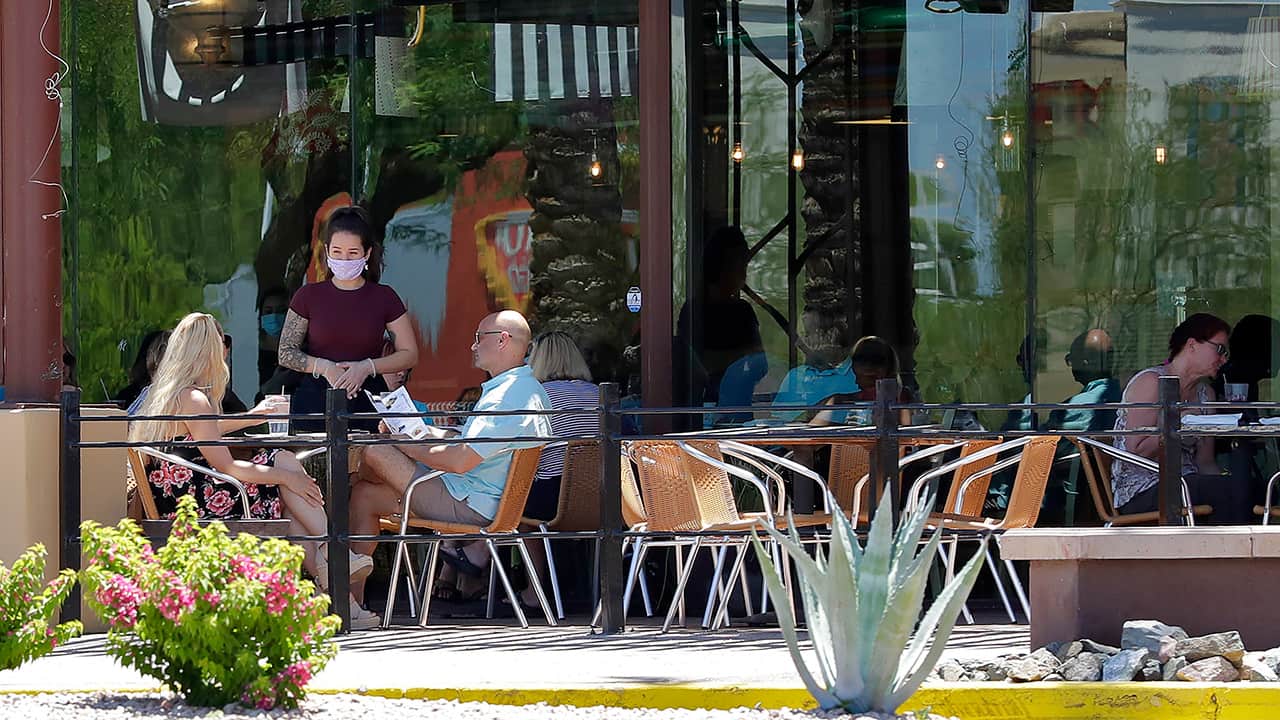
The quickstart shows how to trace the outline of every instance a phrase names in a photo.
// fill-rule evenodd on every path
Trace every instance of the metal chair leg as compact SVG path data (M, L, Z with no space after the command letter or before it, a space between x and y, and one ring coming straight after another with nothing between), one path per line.
M725 593L715 619L710 629L714 630L728 624L729 601L732 593ZM730 571L730 587L736 578L744 577L742 571L746 555L747 546L740 545L733 565ZM750 614L750 603L745 582L743 583L744 599L748 607L748 614Z
M439 541L429 541L427 545L427 554L423 571L426 582L425 588L421 600L419 622L419 627L426 627L428 622L430 602L434 591L434 586L439 558Z
M937 556L944 566L945 576L944 584L949 583L954 576L952 561L948 552L938 552ZM968 624L973 625L975 621L967 606L967 603L963 603L961 607L962 614ZM953 540L952 551L954 551L954 542Z
M1029 623L1031 619L1031 610L1021 582L1017 574L1012 561L1008 559L1003 559L1010 576L1017 596Z
M389 627L395 598L399 583L402 563L407 555L406 541L397 541L395 549L391 577L384 614L382 618L381 627L385 629Z
M688 561L682 563L681 575L675 590L675 596L665 618L662 628L663 633L668 632L671 624L679 608L682 624L684 620L683 605L683 594L694 565L698 551L702 545L702 538L698 537L691 546ZM677 558L678 562L683 560L682 546L677 546Z
M985 560L992 573L1000 598L1011 623L1017 623L1015 614L1009 601L1007 593L1003 583L1000 578L1000 567L994 563L989 547L984 547Z
M556 626L557 624L543 589L535 576L531 583L547 621L549 626ZM530 556L526 547L523 539L516 539L516 546L521 554L523 560L529 568L533 568ZM516 602L518 606L518 596ZM533 576L532 571L529 575Z
M491 563L488 581L488 589L486 599L486 619L493 619L495 613L496 603L496 569L499 565L498 559L496 554L491 556Z
M491 557L492 568L501 580L508 598L511 603L516 616L522 627L527 629L529 625L518 598L500 561L496 545L492 539L486 539L485 542ZM493 606L493 595L491 591L490 598L490 606ZM491 588L492 586L492 574L491 576Z
M727 546L722 545L713 551L715 555L713 572L709 584L708 595L701 623L702 628L709 628L716 599L721 595L725 595L726 591L722 577L724 561L727 550Z
M555 604L557 618L564 620L564 613L560 588L550 540L549 538L543 537L542 541L547 562L548 573ZM527 574L531 583L538 587L541 593L541 584L534 571L532 564L526 559L528 566ZM538 526L542 533L550 532L544 523ZM527 555L522 541L522 554Z

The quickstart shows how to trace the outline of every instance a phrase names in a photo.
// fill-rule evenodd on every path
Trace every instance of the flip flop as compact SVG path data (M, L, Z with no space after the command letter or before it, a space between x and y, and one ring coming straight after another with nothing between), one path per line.
M472 562L466 555L461 546L451 548L442 546L439 550L442 559L456 571L474 577L479 577L483 575L484 570Z

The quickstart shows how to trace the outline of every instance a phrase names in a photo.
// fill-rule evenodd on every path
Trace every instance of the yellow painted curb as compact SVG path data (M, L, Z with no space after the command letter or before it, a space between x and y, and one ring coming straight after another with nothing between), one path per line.
M1173 682L1145 683L1039 683L1020 685L1001 683L930 684L920 689L900 710L904 712L924 709L965 720L1099 720L1109 718L1129 720L1274 720L1280 717L1280 684L1245 684L1220 685ZM526 689L465 688L312 688L312 694L357 694L390 698L479 702L510 705L538 704L663 709L730 709L744 707L783 708L811 708L815 706L807 691L797 688L713 687L679 685L602 688L548 688ZM131 688L126 690L83 690L89 692L149 693L160 690ZM49 690L5 689L0 694L38 694Z
M956 716L965 720L1087 720L1118 717L1127 720L1272 720L1280 717L1280 685L1220 685L1174 682L1149 683L1040 683L1021 685L998 683L935 684L923 687L900 709L904 711L928 709L935 713ZM394 698L470 701L515 705L537 704L642 708L725 709L759 706L766 708L810 708L816 706L806 690L794 688L711 687L672 685L635 687L563 689L481 689L383 688L366 690L363 694ZM336 693L350 690L325 689L314 692Z

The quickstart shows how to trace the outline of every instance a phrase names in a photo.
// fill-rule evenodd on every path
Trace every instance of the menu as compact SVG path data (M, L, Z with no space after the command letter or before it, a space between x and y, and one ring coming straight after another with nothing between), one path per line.
M404 386L379 396L366 392L376 411L384 416L383 420L394 434L405 435L416 440L421 440L427 437L429 433L427 426L422 417L386 417L387 414L415 413L419 412Z

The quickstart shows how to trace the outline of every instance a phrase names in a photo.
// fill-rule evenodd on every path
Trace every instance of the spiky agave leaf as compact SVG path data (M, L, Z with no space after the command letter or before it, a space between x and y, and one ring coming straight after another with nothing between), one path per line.
M791 612L790 601L771 559L765 551L757 533L753 529L752 542L759 560L768 591L773 601L780 628L796 669L807 689L823 709L834 709L841 704L829 690L830 680L824 686L817 683L802 656L799 645L795 619ZM766 527L775 540L787 547L787 539L771 527Z

